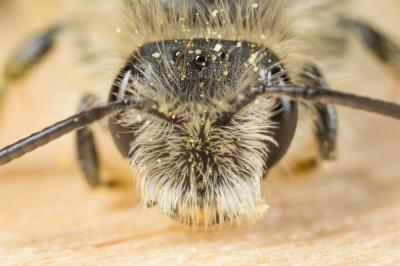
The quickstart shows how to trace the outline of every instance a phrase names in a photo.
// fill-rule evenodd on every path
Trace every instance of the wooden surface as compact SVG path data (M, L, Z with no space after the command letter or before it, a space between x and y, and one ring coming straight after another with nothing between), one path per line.
M270 175L265 185L266 199L271 209L262 218L252 225L206 231L195 231L181 226L157 213L142 208L135 196L135 188L90 190L83 182L74 162L71 136L66 137L18 161L0 169L0 265L189 265L260 265L264 264L323 265L329 264L362 265L399 265L400 258L400 123L365 113L340 109L341 121L340 160L302 178L282 178ZM15 85L7 100L1 119L0 147L74 112L77 93L70 90L60 77L60 73L67 73L70 67L60 51L54 54L27 78ZM346 88L376 97L387 98L400 88L400 84L358 45L354 44L354 52L346 64ZM47 20L34 13L38 10L27 8L7 10L1 6L0 27L0 60L29 32L47 25ZM396 1L388 1L388 6L382 6L374 1L366 1L359 13L374 14L373 20L378 25L384 27L400 41L397 16Z

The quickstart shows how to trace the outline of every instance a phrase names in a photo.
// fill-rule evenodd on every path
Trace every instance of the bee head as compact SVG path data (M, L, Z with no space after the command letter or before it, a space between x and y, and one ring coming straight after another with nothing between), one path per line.
M224 40L200 39L172 40L146 44L134 52L117 77L110 94L110 101L132 97L143 99L150 99L158 103L160 111L172 120L167 121L135 111L127 111L110 118L109 124L115 143L122 154L130 159L133 169L138 177L143 201L150 206L158 205L162 211L185 223L210 225L218 223L236 221L239 216L253 217L258 206L263 201L260 194L262 180L268 170L280 160L286 152L292 140L297 124L297 104L288 99L265 96L261 97L238 112L234 113L230 100L238 95L245 97L248 86L252 84L284 85L290 82L283 65L275 54L268 49L253 43Z

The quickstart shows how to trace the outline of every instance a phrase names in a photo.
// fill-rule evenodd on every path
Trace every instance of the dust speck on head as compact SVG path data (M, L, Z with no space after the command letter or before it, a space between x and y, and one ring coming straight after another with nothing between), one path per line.
M155 58L160 58L161 54L158 52L156 52L151 55Z
M214 51L218 52L221 51L222 47L223 48L222 44L218 44L220 43L216 44L215 48L214 46Z

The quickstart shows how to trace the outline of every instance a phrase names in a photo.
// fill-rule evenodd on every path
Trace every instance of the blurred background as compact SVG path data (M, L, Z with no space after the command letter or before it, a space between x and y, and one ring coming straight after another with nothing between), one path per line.
M0 118L1 123L0 142L3 145L26 135L29 131L36 130L50 123L72 114L75 110L79 97L71 87L71 74L74 66L68 65L68 61L63 54L62 44L57 44L54 50L24 78L15 83L7 93L7 98L1 108L2 112ZM10 1L2 0L0 4L0 41L1 45L0 54L0 59L3 63L18 47L31 37L59 21L62 17L62 10L56 1L50 1L40 0L34 3L22 0ZM30 158L23 158L21 164L25 167L31 167L37 169L43 169L43 162L49 162L46 168L53 168L56 160L60 160L60 156L64 155L63 149L68 149L67 153L73 153L69 148L69 143L63 139L56 145L51 145ZM6 168L17 171L19 167L7 166ZM4 62L0 67L2 70Z
M39 259L41 254L46 254L48 262L56 261L57 256L89 262L93 259L112 259L116 262L154 261L155 254L169 262L174 262L171 248L179 248L183 260L196 256L206 264L221 256L221 261L247 265L269 262L298 262L296 258L315 262L324 257L335 263L346 259L359 262L369 262L384 258L389 264L400 260L400 223L400 123L390 119L358 111L340 108L340 147L339 160L305 177L297 178L269 178L266 183L266 198L271 210L253 226L227 229L205 233L180 230L174 222L144 210L136 202L130 191L100 189L95 191L88 189L81 178L75 162L72 136L67 136L0 169L0 255L8 254L21 262L27 263L31 257ZM80 96L74 78L73 66L60 43L50 55L24 78L13 85L0 109L0 147L10 143L74 113ZM56 0L0 0L0 69L9 54L28 37L62 18L63 10ZM397 77L371 55L356 40L352 40L350 54L343 65L342 76L343 90L355 92L377 98L400 102L400 83ZM373 0L358 0L348 11L354 16L364 19L390 36L400 44L400 3L396 0L379 1ZM108 247L107 257L100 252L103 246ZM147 254L144 250L153 250L153 254Z

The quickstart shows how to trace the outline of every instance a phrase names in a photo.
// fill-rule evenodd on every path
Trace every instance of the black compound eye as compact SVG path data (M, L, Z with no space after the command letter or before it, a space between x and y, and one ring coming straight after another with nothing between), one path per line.
M118 113L111 117L110 117L108 122L110 131L114 141L117 147L120 152L124 157L129 157L130 145L134 138L133 132L138 129L134 127L127 127L123 126L120 122L121 118L122 118L121 113ZM133 74L134 70L129 63L127 66L122 69L120 73L117 77L113 84L112 88L109 95L109 102L113 102L118 100L122 98L128 97L131 93L127 88L126 83L128 83Z
M203 69L207 64L207 58L203 55L197 55L193 63L194 63L195 67L198 69Z
M276 108L278 114L273 117L272 120L277 126L277 127L273 129L273 136L278 145L269 145L270 152L268 158L267 165L268 169L269 169L278 163L283 157L286 153L289 148L294 136L297 127L298 113L298 104L288 99L281 99L279 104Z

